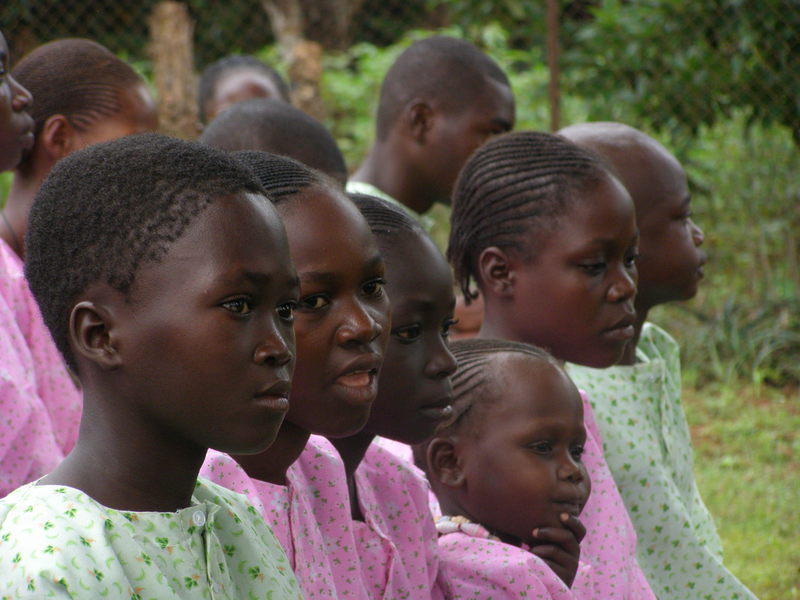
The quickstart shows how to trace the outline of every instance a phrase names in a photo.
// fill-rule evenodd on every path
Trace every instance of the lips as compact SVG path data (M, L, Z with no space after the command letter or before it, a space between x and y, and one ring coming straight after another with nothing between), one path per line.
M422 415L431 420L436 421L442 421L450 417L453 412L452 400L451 396L437 401L423 405L418 410Z
M634 313L628 313L610 327L607 328L602 331L602 335L607 338L618 341L626 341L633 337L635 332L635 317Z
M339 373L334 380L334 384L340 393L353 404L372 404L377 394L377 386L378 374L383 358L377 354L365 354L347 364Z
M255 400L264 407L275 412L284 413L288 411L289 407L289 396L291 389L291 382L288 380L278 380L265 387L254 396Z

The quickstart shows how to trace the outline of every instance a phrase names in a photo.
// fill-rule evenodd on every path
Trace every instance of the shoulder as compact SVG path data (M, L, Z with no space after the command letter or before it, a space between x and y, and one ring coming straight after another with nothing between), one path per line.
M377 443L373 442L368 449L359 468L366 474L376 477L386 477L397 482L427 491L428 485L422 471L410 462L400 457L392 451Z
M646 322L643 326L637 350L638 349L643 352L647 358L652 359L661 357L665 358L679 353L679 346L676 340L665 330L651 322Z

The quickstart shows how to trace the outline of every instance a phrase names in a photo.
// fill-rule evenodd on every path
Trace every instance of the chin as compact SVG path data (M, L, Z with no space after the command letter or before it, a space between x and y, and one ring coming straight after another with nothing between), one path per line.
M358 434L367 426L370 414L368 409L365 412L345 421L341 421L332 425L331 423L326 423L324 427L320 428L310 429L313 433L335 439L346 438Z

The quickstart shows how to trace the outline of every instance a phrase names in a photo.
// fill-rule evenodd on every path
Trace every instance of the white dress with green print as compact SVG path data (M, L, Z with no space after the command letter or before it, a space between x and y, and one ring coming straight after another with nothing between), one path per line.
M569 364L566 368L577 386L588 393L603 439L605 456L635 527L638 539L637 556L640 565L659 600L716 600L753 599L753 594L723 565L721 544L713 521L701 498L694 479L691 439L681 401L680 360L678 344L667 332L650 323L645 323L637 349L637 365L596 369Z
M175 512L126 512L106 508L79 490L62 486L27 484L0 501L0 599L45 598L152 600L193 599L234 600L269 599L278 600L302 598L283 551L262 518L240 495L200 478L189 507Z

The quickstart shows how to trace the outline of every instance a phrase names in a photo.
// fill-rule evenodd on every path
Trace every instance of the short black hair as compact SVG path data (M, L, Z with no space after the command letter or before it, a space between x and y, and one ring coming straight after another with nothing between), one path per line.
M255 71L264 75L274 83L283 101L290 102L289 88L286 82L276 70L252 55L231 55L218 60L205 68L200 76L198 95L198 109L201 122L206 122L207 118L206 106L213 96L217 85L222 78L229 73L236 71Z
M344 184L347 179L347 169L344 158L333 137L322 124L296 107L276 99L257 98L238 103L218 115L206 128L200 138L201 142L226 151L257 150L288 156L325 173Z
M226 153L209 147L156 134L141 134L87 147L58 162L40 188L31 211L26 240L26 277L56 344L72 369L77 367L68 344L68 320L76 297L94 282L103 282L127 296L131 291L138 269L147 264L160 261L196 217L218 198L244 192L266 194L251 173Z
M77 130L82 131L100 118L119 114L122 108L119 94L135 85L143 83L143 79L130 66L101 45L91 40L78 38L66 38L42 45L23 57L12 70L13 77L33 94L34 101L29 110L35 122L35 135L39 134L45 121L51 116L57 114L64 115Z
M381 87L377 118L377 137L384 140L408 102L416 98L426 101L437 100L448 110L461 111L472 103L476 94L485 88L487 78L510 87L508 77L495 61L472 44L464 40L445 36L433 36L413 43L397 59L387 73Z
M436 435L447 435L456 433L469 424L475 425L482 411L491 406L504 396L502 389L498 389L495 393L487 393L487 386L493 381L502 382L503 378L497 371L497 365L492 363L502 356L520 356L555 366L558 370L563 370L555 358L545 350L533 345L506 340L475 338L455 341L450 344L450 349L457 361L457 369L451 378L453 389L453 415L437 429Z
M471 279L477 279L477 259L482 251L489 246L514 249L531 257L537 240L530 232L535 228L540 230L564 213L569 205L585 190L603 180L613 176L599 156L570 142L561 136L531 131L504 134L489 141L472 155L460 172L453 195L450 233L447 255L454 269L456 279L467 303L477 295L470 290Z
M422 226L406 209L394 203L368 194L347 192L347 195L356 206L364 217L372 232L379 239L393 237L403 234L412 233L427 235Z

